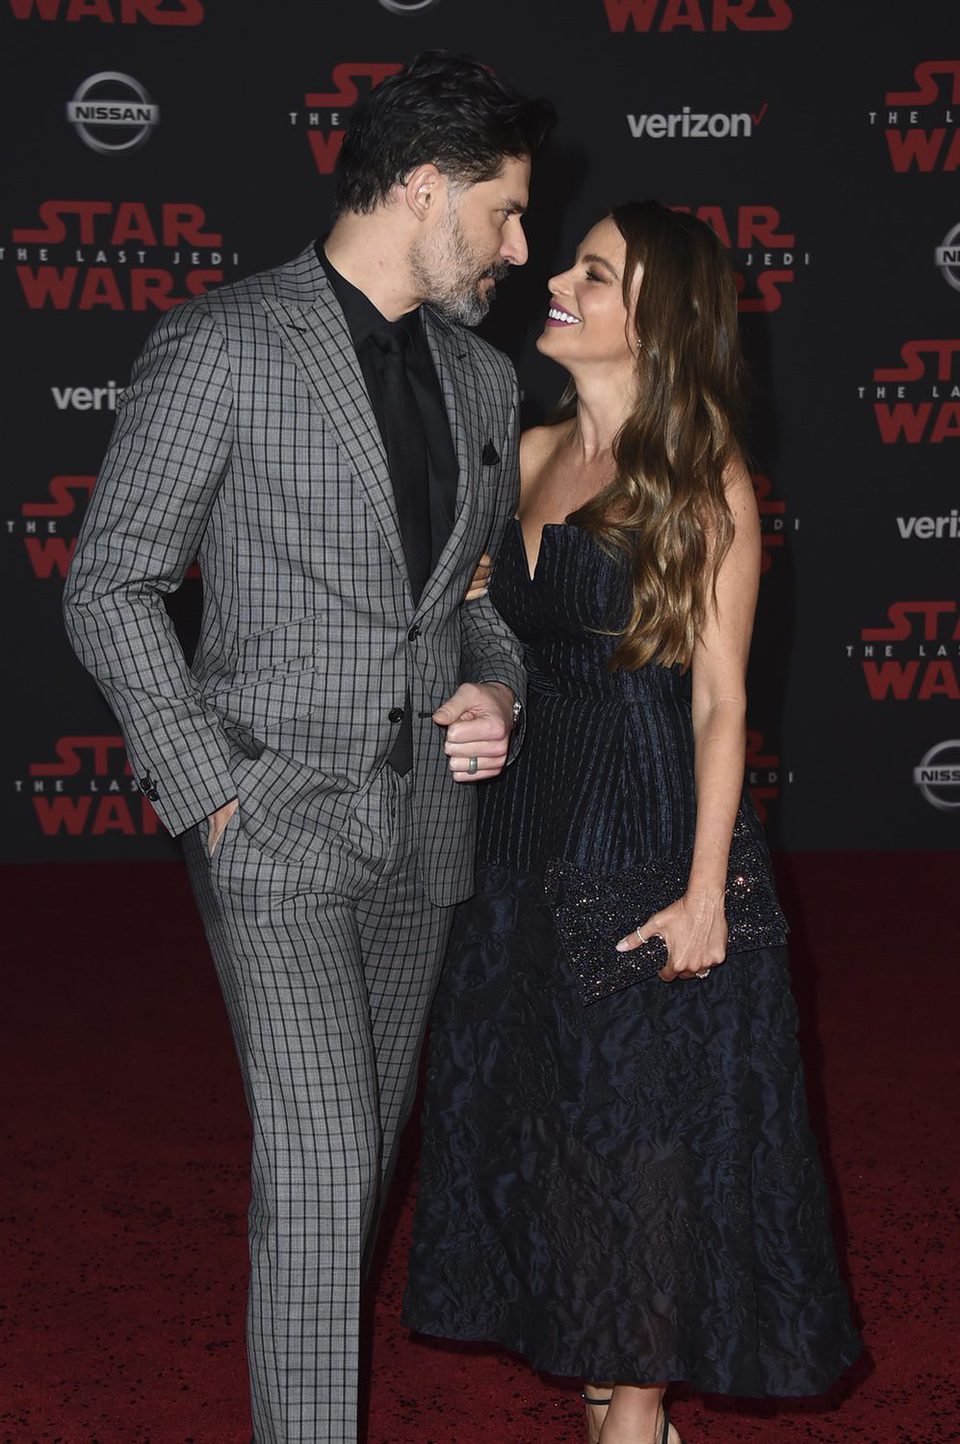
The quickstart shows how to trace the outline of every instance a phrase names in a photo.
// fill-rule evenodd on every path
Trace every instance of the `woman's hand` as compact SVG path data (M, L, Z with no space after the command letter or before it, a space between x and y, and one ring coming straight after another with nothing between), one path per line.
M617 950L623 952L635 949L654 936L661 936L668 950L668 962L658 975L663 981L672 981L678 978L705 978L711 969L723 962L726 956L727 928L723 893L687 892L677 901L649 918L617 944Z
M485 552L480 559L473 578L464 597L464 601L472 601L481 598L487 594L489 578L492 570L492 558Z

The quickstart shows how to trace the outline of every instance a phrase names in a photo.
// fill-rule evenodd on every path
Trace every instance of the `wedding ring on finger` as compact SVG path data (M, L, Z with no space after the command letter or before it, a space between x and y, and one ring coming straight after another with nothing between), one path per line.
M479 760L477 756L471 756L468 761L467 772L470 775L475 775L479 769Z
M706 979L709 975L711 970L708 968L697 972L693 975L696 979L701 980Z

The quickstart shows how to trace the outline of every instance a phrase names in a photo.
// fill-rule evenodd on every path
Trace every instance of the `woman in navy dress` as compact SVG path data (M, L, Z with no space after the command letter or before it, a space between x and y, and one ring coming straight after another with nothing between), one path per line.
M590 1440L610 1444L679 1444L663 1403L668 1383L681 1380L702 1391L747 1396L820 1394L860 1353L837 1269L820 1166L808 1123L784 937L762 834L745 787L745 675L759 577L760 535L754 493L737 438L740 366L734 280L728 256L708 226L651 201L619 207L590 230L569 270L551 280L549 313L538 347L570 373L563 419L522 439L520 512L496 559L489 596L525 646L529 683L523 748L503 777L482 787L477 895L461 907L433 1019L420 1186L404 1320L413 1330L450 1339L495 1341L524 1356L535 1369L582 1380ZM467 771L470 759L448 744L453 772Z

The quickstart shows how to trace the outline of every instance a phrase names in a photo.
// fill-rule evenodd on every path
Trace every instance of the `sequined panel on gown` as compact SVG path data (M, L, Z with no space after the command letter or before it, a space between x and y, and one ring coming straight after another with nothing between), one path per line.
M628 596L625 566L574 525L545 528L535 574L531 579L519 524L513 524L498 557L489 595L526 648L529 687L523 748L501 779L482 785L478 890L459 912L432 1024L419 1196L404 1317L409 1327L434 1336L499 1342L551 1374L639 1383L682 1378L704 1391L751 1396L816 1394L826 1389L860 1352L836 1264L822 1174L808 1121L785 947L733 954L703 982L645 982L586 1007L577 998L544 897L543 868L552 858L611 873L680 852L694 839L695 799L689 681L675 668L606 669ZM745 792L739 820L763 840Z

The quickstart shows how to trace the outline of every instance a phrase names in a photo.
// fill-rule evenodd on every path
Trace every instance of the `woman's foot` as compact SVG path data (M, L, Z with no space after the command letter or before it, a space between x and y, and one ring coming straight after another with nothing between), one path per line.
M669 1421L663 1405L665 1388L656 1386L643 1387L620 1385L613 1390L610 1404L605 1411L602 1426L597 1444L682 1444L679 1433Z
M613 1392L614 1385L594 1384L586 1383L581 1394L586 1412L589 1444L599 1444L602 1428L607 1415Z
M681 1437L672 1423L668 1423L666 1436L664 1436L664 1419L661 1413L652 1433L620 1430L618 1425L616 1433L604 1429L599 1438L598 1444L623 1444L683 1444Z

